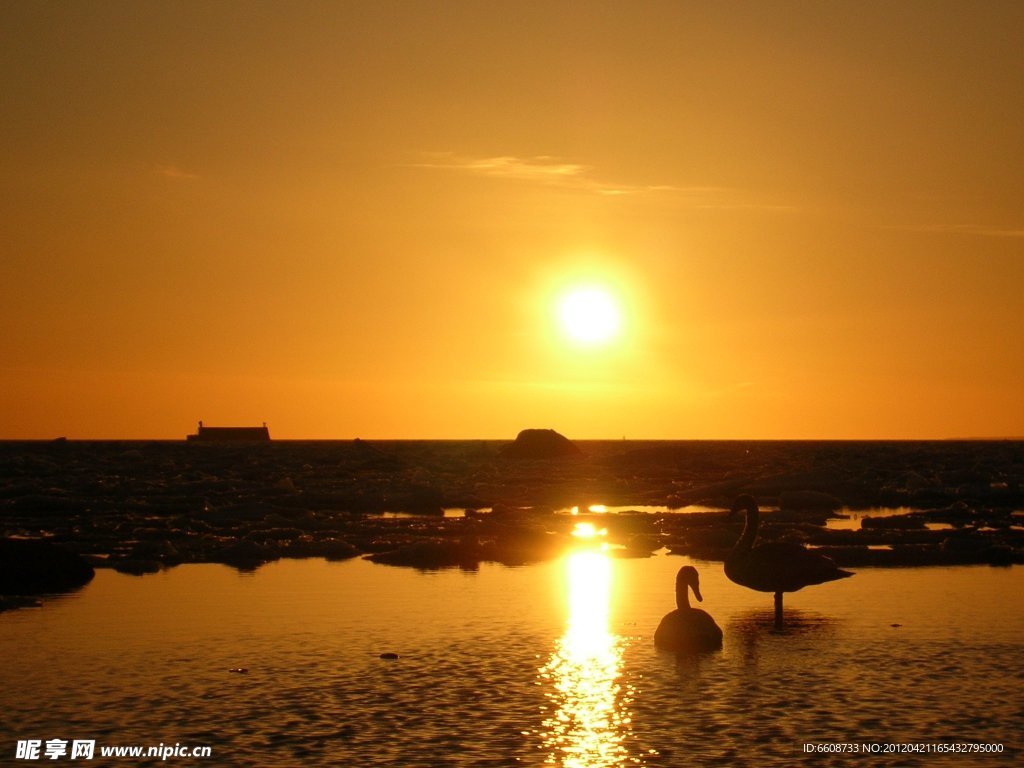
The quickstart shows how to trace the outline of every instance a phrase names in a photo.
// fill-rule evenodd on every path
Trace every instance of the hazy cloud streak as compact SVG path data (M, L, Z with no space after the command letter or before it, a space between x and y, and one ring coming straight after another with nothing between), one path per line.
M184 170L173 164L166 164L164 165L159 165L154 168L154 172L158 175L167 178L177 180L195 180L200 178L199 174L192 173Z
M906 225L890 227L894 229L923 233L946 234L955 234L973 236L999 238L1024 238L1024 228L1015 228L968 224L924 224L922 225Z
M592 166L566 162L559 158L545 155L524 158L507 155L477 158L462 156L449 152L425 153L423 162L413 163L411 167L471 174L509 180L530 182L587 193L612 196L660 195L674 197L690 207L707 210L795 210L792 206L762 204L748 199L742 191L733 188L710 185L690 185L614 183L594 177Z

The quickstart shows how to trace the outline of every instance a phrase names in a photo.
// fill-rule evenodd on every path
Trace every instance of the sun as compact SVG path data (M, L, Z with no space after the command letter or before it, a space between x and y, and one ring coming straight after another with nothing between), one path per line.
M572 289L565 293L558 302L558 317L561 328L567 337L575 343L586 346L598 345L608 342L618 335L621 327L621 313L617 301L609 291L601 287L593 286L586 286Z

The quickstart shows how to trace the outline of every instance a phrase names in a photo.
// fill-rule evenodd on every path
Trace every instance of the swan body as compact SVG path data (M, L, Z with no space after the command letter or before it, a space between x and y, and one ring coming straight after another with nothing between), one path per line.
M699 589L699 579L696 569L691 566L683 566L676 576L676 596L677 608L663 617L654 635L655 645L660 649L678 652L712 650L721 647L723 634L721 630L710 615L703 610L692 608L689 603L689 589L693 589L694 594L698 601L703 601Z
M775 619L777 626L782 624L782 593L798 591L804 587L850 577L853 573L838 568L830 558L816 553L799 544L786 542L776 542L754 545L759 523L759 511L755 499L748 495L740 495L735 501L730 512L730 516L740 511L745 512L746 518L744 529L734 548L726 558L724 568L726 576L735 583L758 591L775 593Z

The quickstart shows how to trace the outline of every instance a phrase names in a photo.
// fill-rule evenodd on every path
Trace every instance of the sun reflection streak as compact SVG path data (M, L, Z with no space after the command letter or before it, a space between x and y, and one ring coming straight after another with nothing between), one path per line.
M543 722L543 745L550 751L547 763L568 768L599 768L631 762L624 742L631 728L630 714L626 707L631 700L628 686L624 687L621 681L623 641L611 633L609 624L612 584L612 562L606 553L589 549L572 553L566 559L568 614L566 629L547 664L539 670L547 696L556 706L554 713Z

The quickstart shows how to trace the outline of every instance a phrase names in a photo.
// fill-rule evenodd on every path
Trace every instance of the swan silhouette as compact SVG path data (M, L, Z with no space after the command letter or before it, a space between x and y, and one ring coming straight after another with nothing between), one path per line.
M743 532L725 561L724 568L726 576L734 582L754 590L774 593L775 625L781 627L783 620L783 593L796 591L805 587L849 577L855 574L841 569L829 558L811 551L799 544L786 542L772 542L754 546L759 524L759 509L753 496L744 494L736 498L729 513L730 518L741 510L747 515Z
M723 633L710 615L703 610L691 608L689 602L689 591L691 587L698 601L703 601L699 588L699 575L693 566L683 566L679 571L676 578L676 598L677 608L663 617L654 635L655 645L660 649L679 652L707 650L721 648Z

